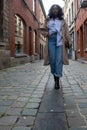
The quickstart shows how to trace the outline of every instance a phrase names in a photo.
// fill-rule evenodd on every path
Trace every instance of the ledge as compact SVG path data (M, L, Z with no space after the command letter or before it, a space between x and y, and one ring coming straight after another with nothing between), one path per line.
M84 59L84 58L80 58L76 60L79 61L81 63L87 64L87 60Z
M86 52L87 52L87 48L83 51Z
M38 56L38 53L35 53L32 55L37 56Z
M15 54L15 58L25 57L29 56L26 54Z
M80 53L80 49L78 49L77 52Z
M2 47L6 46L6 43L2 42L0 42L0 47Z

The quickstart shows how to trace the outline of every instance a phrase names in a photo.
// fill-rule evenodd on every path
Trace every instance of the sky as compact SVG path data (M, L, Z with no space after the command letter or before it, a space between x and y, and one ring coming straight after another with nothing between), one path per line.
M64 1L62 0L42 0L43 2L44 7L47 15L50 8L53 4L57 4L61 6L62 8L64 5Z

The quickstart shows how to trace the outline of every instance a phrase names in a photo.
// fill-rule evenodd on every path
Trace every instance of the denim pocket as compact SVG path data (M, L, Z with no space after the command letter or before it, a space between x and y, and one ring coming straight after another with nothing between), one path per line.
M51 42L56 42L57 40L57 35L56 34L52 34L48 40Z

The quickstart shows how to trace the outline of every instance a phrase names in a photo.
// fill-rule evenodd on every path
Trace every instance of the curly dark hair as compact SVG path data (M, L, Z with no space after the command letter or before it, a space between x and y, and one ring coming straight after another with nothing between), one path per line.
M58 10L58 15L57 16L61 21L63 18L63 16L64 14L61 7L59 5L55 4L54 5L53 4L49 10L48 16L49 18L53 18L54 16L53 11L53 7L56 6L57 6Z

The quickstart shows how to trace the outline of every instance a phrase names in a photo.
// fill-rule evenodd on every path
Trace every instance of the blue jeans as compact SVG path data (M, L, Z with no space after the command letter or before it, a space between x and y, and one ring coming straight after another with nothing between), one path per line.
M57 39L57 35L55 34L53 34L48 40L48 46L49 60L50 61L51 73L57 77L62 77L63 61L63 54L62 45L60 46L56 46Z

